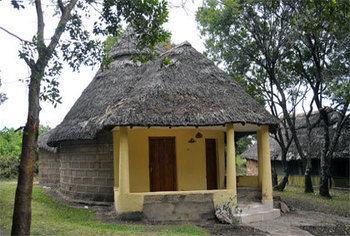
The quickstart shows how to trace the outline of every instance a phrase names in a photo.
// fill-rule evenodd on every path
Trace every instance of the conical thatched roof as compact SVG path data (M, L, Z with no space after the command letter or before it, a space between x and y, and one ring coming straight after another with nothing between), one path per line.
M142 54L147 54L151 53L151 50L147 49L140 50L137 44L137 40L135 40L135 36L134 31L131 27L128 27L118 41L111 49L109 53L109 57L116 59L128 58ZM155 52L156 54L160 54L165 52L164 48L159 45L155 47Z
M84 91L61 123L50 137L48 141L50 145L55 145L62 140L93 139L98 132L105 128L109 129L115 126L206 126L223 125L231 123L265 124L275 127L278 121L272 116L240 87L225 73L203 55L195 50L189 43L184 43L162 54L154 61L144 64L132 62L128 56L134 54L133 47L129 47L131 51L115 48L112 52L116 59L112 62L107 70L100 70L90 84ZM120 42L118 47L124 47Z
M52 129L48 131L40 135L39 134L38 141L38 147L39 149L54 153L56 152L56 148L55 147L51 147L47 145L48 141L48 140L50 136L54 131L53 129Z

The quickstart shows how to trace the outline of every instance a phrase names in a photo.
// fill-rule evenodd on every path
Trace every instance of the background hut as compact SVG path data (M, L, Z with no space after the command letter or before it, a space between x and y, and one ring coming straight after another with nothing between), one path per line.
M331 175L335 187L350 187L349 183L350 149L350 120L348 119L345 124L335 150L331 163ZM324 132L322 124L317 125L312 131L310 140L307 135L307 128L304 115L297 115L296 122L297 133L304 152L308 150L312 161L311 176L318 176L320 172L320 157L324 140L323 136ZM301 176L301 178L296 177L292 177L289 184L303 185L302 177L305 172L306 163L300 157L293 142L287 154L287 161L291 176ZM281 150L279 145L273 137L270 137L270 156L272 169L280 176L284 175L284 172L281 157ZM257 175L258 173L257 167L258 163L256 152L257 147L256 142L241 155L242 158L247 160L246 167L247 171L247 175ZM333 112L330 114L331 118L331 136L334 131L337 118L337 113ZM318 112L311 115L311 123L317 122L318 118ZM316 182L313 184L318 184L318 178L314 178Z
M38 141L39 153L38 157L39 157L38 161L39 171L39 183L44 186L53 187L58 187L60 182L60 160L59 160L56 147L51 147L47 145L47 142L49 137L53 130L51 130L39 136Z

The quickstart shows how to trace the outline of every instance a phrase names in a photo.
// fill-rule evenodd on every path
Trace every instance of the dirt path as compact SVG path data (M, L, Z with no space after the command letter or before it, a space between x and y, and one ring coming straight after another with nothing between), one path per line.
M267 233L269 235L277 236L296 235L300 235L304 236L311 235L350 235L350 229L349 227L350 223L350 218L334 215L327 214L314 211L304 211L296 210L296 211L289 213L278 218L273 220L256 223L253 223L246 225Z

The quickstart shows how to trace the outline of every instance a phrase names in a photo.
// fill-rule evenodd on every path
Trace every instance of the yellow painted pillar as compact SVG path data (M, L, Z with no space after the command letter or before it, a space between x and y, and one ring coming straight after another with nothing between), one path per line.
M119 148L120 142L119 137L119 133L117 129L113 129L112 133L113 135L113 154L114 158L113 162L114 166L114 188L116 188L117 189L119 185Z
M258 165L258 185L260 189L262 185L262 179L263 171L262 167L263 167L262 147L261 142L261 130L258 130L257 133L257 147Z
M235 197L236 195L236 175L235 154L235 150L234 133L234 129L233 124L228 124L226 128L226 134L227 148L226 169L226 177L227 175L226 187L228 190L232 190L234 194Z
M127 127L120 127L119 130L119 138L120 142L119 147L119 194L123 194L128 193L130 192L129 177L129 161L128 144L128 140Z
M262 188L262 203L272 203L273 199L272 192L272 186L271 165L270 157L269 136L269 128L266 124L261 127L261 136L259 141L260 141L261 150L262 164L262 180L261 184Z

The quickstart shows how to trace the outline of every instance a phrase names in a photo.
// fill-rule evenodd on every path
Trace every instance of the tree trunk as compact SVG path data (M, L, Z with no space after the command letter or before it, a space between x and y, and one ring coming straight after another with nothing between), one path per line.
M288 182L289 177L290 173L289 168L287 161L287 150L283 151L282 150L282 155L281 157L282 163L284 170L285 175L284 176L281 181L278 185L274 186L274 190L280 191L284 191L285 188Z
M286 169L285 174L281 181L278 185L274 187L274 190L280 191L284 191L284 189L285 189L288 182L289 177L290 173L289 175L289 170L287 170Z
M11 234L14 235L30 235L31 215L31 206L33 182L34 168L35 161L37 160L37 144L39 124L39 118L40 106L39 102L41 74L35 73L32 69L30 84L29 83L28 106L28 112L27 121L23 132L21 157L19 169L19 173L14 205L12 229Z
M304 179L304 192L306 193L310 193L314 192L313 187L311 176L312 163L311 160L310 156L308 156L306 161L307 161L305 170Z
M331 196L329 192L329 187L328 182L330 174L329 173L329 164L327 158L328 157L324 154L322 154L321 158L320 179L319 194L324 197L331 198Z
M280 183L274 187L274 190L280 191L284 191L284 189L285 189L288 182L289 177L290 173L288 164L286 160L287 159L284 159L284 170L285 174ZM283 157L285 158L287 157ZM282 159L283 161L283 158Z
M277 186L278 182L278 177L276 169L276 162L274 159L272 163L273 164L272 175L272 185L273 187Z
M278 184L278 176L276 172L274 170L272 173L272 181L273 187L277 186Z

